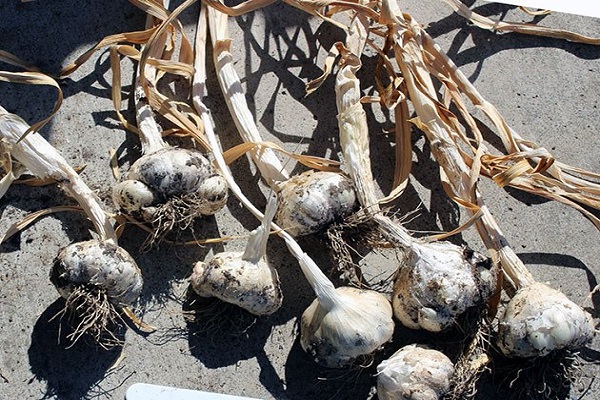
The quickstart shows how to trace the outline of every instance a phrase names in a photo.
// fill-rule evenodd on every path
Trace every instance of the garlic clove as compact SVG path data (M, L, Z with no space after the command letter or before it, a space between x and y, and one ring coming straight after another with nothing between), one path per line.
M356 205L356 195L351 180L343 174L323 171L307 171L280 184L279 198L280 202L276 217L276 223L294 237L315 233L337 220L351 213Z
M267 264L263 257L257 264L242 259L244 252L223 252L215 255L209 261L196 263L190 280L193 290L201 297L216 297L224 301L238 306L255 315L270 315L279 309L282 303L283 295L281 290L277 272Z
M496 285L495 274L491 273L488 260L478 253L447 242L433 242L429 243L416 243L409 248L403 264L400 268L394 284L392 300L394 314L404 326L413 329L423 329L434 332L440 331L454 324L457 318L471 307L484 305L493 293Z
M153 215L145 210L150 210L150 207L158 203L159 199L157 195L151 188L141 181L128 179L118 183L113 188L112 198L114 203L119 209L129 214L134 214L139 213L143 215L143 219L148 221L153 219Z
M451 377L454 373L454 365L448 357L439 351L413 344L401 348L388 359L380 363L377 367L377 395L380 400L410 399L417 400L436 400L449 390Z
M369 355L380 348L391 339L394 328L392 310L389 300L380 293L370 290L363 290L351 287L335 288L336 296L335 304L329 309L317 299L306 309L301 318L301 334L300 341L302 348L314 358L317 363L332 368L339 368L349 365L357 358L361 356Z
M132 305L140 295L143 284L141 272L134 260L126 250L110 242L92 240L71 244L60 251L51 270L50 279L62 297L67 298L78 287L85 286L105 291L110 302L117 306L123 307Z
M513 357L530 357L545 356L554 350L563 349L573 349L583 346L593 338L595 329L593 320L590 314L571 301L562 293L544 284L537 282L519 289L507 305L506 309L499 323L497 343L504 354Z
M227 202L228 196L228 186L224 177L218 174L215 174L203 180L198 187L196 192L198 199L202 199L195 207L200 214L207 215L213 215L224 207Z

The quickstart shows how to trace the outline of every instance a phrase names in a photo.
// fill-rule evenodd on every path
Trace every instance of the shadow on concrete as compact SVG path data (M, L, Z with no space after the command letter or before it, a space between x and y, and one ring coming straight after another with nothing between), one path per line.
M105 350L86 342L84 337L73 345L67 337L73 330L66 321L66 317L62 319L58 315L65 307L64 299L58 299L53 303L41 314L33 328L31 336L31 344L28 351L31 372L35 375L32 379L46 382L47 387L46 392L40 394L40 398L46 399L53 398L59 398L64 400L93 398L101 394L107 395L116 388L106 388L101 385L101 381L109 374L109 370L118 359L121 352L121 347ZM116 332L119 336L123 338L124 330Z

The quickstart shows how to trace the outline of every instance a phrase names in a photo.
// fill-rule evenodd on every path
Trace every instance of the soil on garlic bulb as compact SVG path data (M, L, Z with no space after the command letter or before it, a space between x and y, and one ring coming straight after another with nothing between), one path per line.
M131 306L140 295L143 284L141 272L132 257L122 248L111 242L94 240L70 244L60 251L50 272L50 279L61 296L66 299L64 313L72 313L75 326L72 333L68 337L73 343L84 336L92 338L93 342L107 348L123 344L115 332L123 322L120 315L123 307Z

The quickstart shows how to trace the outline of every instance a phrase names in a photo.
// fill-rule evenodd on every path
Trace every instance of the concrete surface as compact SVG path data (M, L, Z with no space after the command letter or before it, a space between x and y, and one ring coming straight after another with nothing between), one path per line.
M128 329L121 359L118 351L99 351L81 342L69 347L64 338L69 325L54 317L65 306L48 279L49 268L59 249L71 242L88 239L91 226L82 215L59 213L40 220L0 247L0 399L122 399L127 388L136 381L267 399L372 399L375 369L333 371L318 367L300 349L294 323L314 297L294 261L276 238L270 242L269 257L279 270L285 296L283 308L273 316L252 321L226 313L215 325L186 323L181 310L193 261L204 258L209 250L240 249L245 245L243 239L209 247L164 245L158 250L140 254L139 248L146 235L135 227L127 228L120 243L133 254L143 270L146 284L136 312L160 329L147 337ZM439 1L412 1L401 2L401 7L422 23L486 96L524 136L545 145L563 162L600 172L598 131L600 88L600 48L556 40L515 35L498 35L472 27ZM340 34L287 6L278 4L231 22L238 71L244 79L248 100L264 133L288 149L336 158L339 154L332 80L308 99L304 97L304 82L320 74L314 63ZM598 317L599 296L588 296L600 274L598 234L593 225L573 209L512 190L500 190L485 182L481 184L490 207L510 241L537 279L548 282ZM124 0L100 2L3 0L0 4L0 47L47 71L54 73L107 34L142 28L142 14ZM109 194L113 180L109 167L109 148L117 150L122 171L140 153L137 139L119 126L110 99L110 72L107 52L99 52L79 71L62 83L66 101L58 114L41 132L75 165L86 165L83 176L108 208L112 207ZM419 208L408 224L413 230L434 231L452 229L464 214L446 199L422 138L415 133L415 166L409 189L395 206L401 215ZM0 202L0 233L34 210L72 202L53 186L39 187L13 186ZM0 84L0 103L33 123L49 113L54 100L53 89ZM197 236L242 235L257 224L232 198L224 212L196 223ZM600 385L594 379L600 359L600 342L596 340L582 352L583 377L558 398L600 399ZM381 115L372 127L376 179L384 192L391 186L393 148L383 131L391 126ZM212 74L209 88L214 95L209 102L226 148L238 142L226 112ZM540 23L600 36L600 20L553 13ZM233 167L243 189L262 207L265 201L253 170L245 159ZM301 243L326 271L332 264L321 236L303 239ZM487 399L516 397L517 391L506 389L498 379L487 379L476 398ZM399 329L387 352L413 341L454 340ZM512 7L478 2L473 6L486 15L529 19ZM392 254L372 253L363 262L390 274L396 261ZM197 6L181 17L189 33L193 32ZM473 247L481 248L475 235L469 231L461 237ZM133 75L130 65L123 75L130 83ZM123 102L123 109L131 109L131 103ZM366 59L365 70L373 65Z

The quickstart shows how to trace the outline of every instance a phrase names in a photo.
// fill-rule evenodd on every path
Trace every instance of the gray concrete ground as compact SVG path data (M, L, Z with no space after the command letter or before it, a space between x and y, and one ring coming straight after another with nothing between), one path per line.
M56 316L65 306L48 279L49 268L60 247L89 237L90 225L82 215L59 213L43 218L0 247L0 399L50 398L65 399L94 398L122 399L127 388L136 381L267 399L372 399L375 368L337 372L318 367L299 347L295 322L314 297L296 263L278 239L272 239L267 253L281 275L285 299L282 309L271 317L251 321L224 316L216 325L186 323L182 311L191 265L211 251L243 248L243 239L209 247L164 245L145 254L138 250L146 234L129 226L120 241L142 267L146 284L136 311L159 330L148 336L127 330L123 352L97 350L82 342L70 347L64 337L69 325ZM487 32L468 24L441 2L401 1L401 7L421 22L514 128L551 150L560 161L600 172L598 131L600 90L600 48L558 40ZM231 22L238 71L243 78L248 100L264 134L287 149L335 158L339 157L332 80L311 97L304 97L304 82L320 74L315 62L338 37L340 33L284 5L278 4ZM558 288L598 317L599 297L589 295L600 274L598 233L591 223L573 209L512 190L500 190L482 181L485 198L509 240L537 279ZM145 22L140 12L124 0L102 2L5 0L0 3L0 47L49 72L55 72L107 34L140 29ZM114 181L109 168L109 149L116 148L122 172L139 153L138 140L119 126L110 100L108 52L99 52L79 71L62 83L66 101L57 116L41 132L75 165L86 165L83 176L110 210L110 188ZM407 226L418 231L451 230L465 214L447 200L438 183L437 170L420 135L415 133L415 167L408 191L394 206L401 215L417 210ZM33 211L72 202L54 186L39 187L13 186L0 202L0 233ZM0 83L0 103L33 123L49 113L55 97L52 89ZM194 230L198 236L243 235L257 224L233 197L218 216L199 220ZM372 148L376 180L385 193L392 183L393 141L383 133L391 125L373 107ZM600 359L600 342L596 340L581 352L582 377L558 398L600 399L600 386L594 379ZM211 108L225 148L238 143L214 78L210 74ZM600 20L555 13L541 19L541 23L600 37ZM243 189L261 208L265 202L254 170L244 158L232 167ZM477 398L486 399L516 397L518 391L507 389L511 374L485 378ZM451 345L455 338L399 329L388 352L414 341ZM323 268L332 265L322 237L305 238L300 242ZM396 256L380 252L367 254L363 263L384 274L393 271ZM485 15L528 19L512 7L477 2L474 6ZM182 16L187 31L193 33L197 7ZM472 231L455 240L482 248ZM131 65L123 73L130 83L133 75ZM372 60L366 59L364 70L373 67ZM131 110L131 102L123 102L123 109Z

